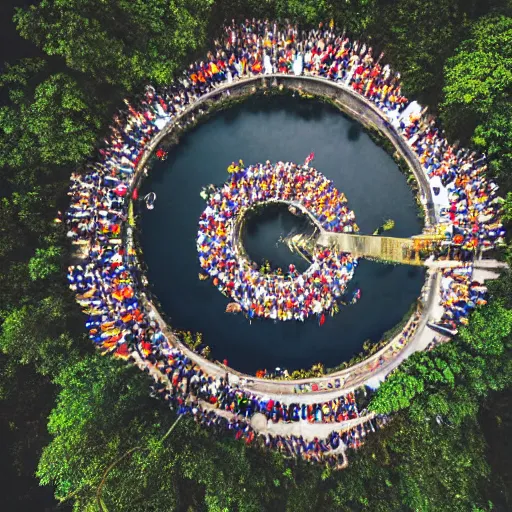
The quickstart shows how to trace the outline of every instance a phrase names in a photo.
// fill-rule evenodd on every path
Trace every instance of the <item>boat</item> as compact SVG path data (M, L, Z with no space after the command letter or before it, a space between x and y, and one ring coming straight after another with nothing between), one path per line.
M156 157L162 161L163 161L166 159L168 154L164 149L160 148L156 151Z
M355 304L360 299L361 295L361 291L360 289L356 289L353 294L350 304Z
M151 210L154 209L154 204L156 200L156 193L154 192L149 192L144 198L144 200L146 204L147 209Z
M241 312L242 308L241 308L240 304L239 304L235 302L230 302L226 307L226 308L225 312L230 313L237 313Z
M200 273L198 275L199 280L203 281L208 279L209 277L210 276Z
M304 166L309 166L309 165L313 160L315 156L314 152L312 152L306 157L305 161Z

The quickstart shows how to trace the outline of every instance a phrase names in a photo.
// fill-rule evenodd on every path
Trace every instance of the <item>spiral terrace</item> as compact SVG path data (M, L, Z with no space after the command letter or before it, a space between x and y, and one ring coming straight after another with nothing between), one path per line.
M200 281L197 273L201 271L196 246L197 221L207 205L199 193L203 186L214 183L219 185L229 179L227 168L233 158L242 158L247 165L260 161L263 147L272 163L282 159L303 163L306 156L305 148L316 150L312 164L345 195L362 233L371 233L386 217L395 219L397 236L409 236L421 232L422 224L414 196L394 161L362 131L358 123L341 114L334 106L313 99L304 100L290 93L257 95L224 109L181 137L178 145L170 150L167 161L156 163L139 193L139 198L153 190L159 197L154 211L141 207L139 238L151 288L158 300L160 310L170 317L169 323L176 329L202 332L203 343L210 346L213 358L220 361L227 359L231 368L253 375L260 369L286 368L290 371L322 362L327 369L348 360L360 351L366 339L379 340L381 335L400 321L419 295L424 281L424 269L376 264L362 259L339 304L340 314L326 313L326 321L319 330L319 317L314 315L302 322L276 322L259 318L249 321L241 314L225 314L229 300L212 285L212 280ZM293 216L285 205L267 205L245 217L240 238L248 258L258 263L270 260L275 268L287 270L292 262L301 273L305 271L310 264L295 251L291 252L280 238L290 233L312 233L314 228L308 215ZM361 289L361 299L354 305L350 305L357 289ZM380 202L383 196L396 198L394 202Z
M319 225L333 231L351 232L358 229L354 221L354 213L347 209L345 197L336 190L329 181L314 168L288 163L279 163L273 166L269 163L238 169L230 181L213 193L200 219L197 245L201 267L209 274L220 291L228 295L248 314L249 318L262 317L277 320L304 320L311 315L332 311L338 299L342 296L357 264L357 260L346 254L338 255L328 249L315 249L311 254L312 264L306 272L300 274L292 264L286 274L271 273L264 275L235 249L236 223L246 210L271 201L290 201L311 212L313 217Z
M188 113L182 106L193 100L185 91L194 89L194 96L202 94L231 74L260 73L264 70L302 73L303 61L308 71L341 81L370 100L365 100L337 84L333 90L341 91L360 115L372 114L386 133L394 133L393 140L405 152L406 140L419 155L438 155L446 165L437 167L435 158L422 158L423 167L415 159L414 167L423 190L428 222L441 221L451 230L447 240L463 255L474 248L490 247L503 236L494 205L495 188L478 174L483 161L461 151L455 154L439 136L434 125L424 126L416 110L403 114L406 103L400 92L398 79L386 68L374 63L369 49L357 47L329 32L310 34L315 40L312 52L292 25L285 28L289 39L265 32L260 35L259 48L266 47L269 54L258 61L256 46L251 43L231 62L219 60L210 64L208 75L201 69L194 68L185 84L161 95L149 88L145 104L130 107L127 124L118 124L124 145L115 143L118 133L111 138L113 146L104 151L104 160L85 177L73 176L69 237L87 244L84 264L71 268L68 277L80 303L88 313L91 339L104 351L127 358L148 369L157 381L155 392L177 407L179 413L191 412L199 421L224 423L249 444L258 432L265 436L265 445L311 460L324 460L337 464L346 446L356 446L361 442L354 422L368 425L369 418L361 418L351 388L377 375L381 377L412 351L423 348L432 336L425 330L426 316L438 315L455 326L465 321L472 304L482 301L483 286L471 284L472 265L461 263L461 268L445 272L441 284L438 271L431 274L423 311L408 325L404 334L391 342L378 357L342 375L326 377L311 385L311 394L298 397L287 391L297 383L239 382L234 372L229 372L225 381L225 369L202 359L181 345L163 323L138 286L130 229L122 236L126 198L136 181L134 176L159 141L152 136L167 122L169 132L173 118L183 120ZM427 177L442 176L442 187L450 186L447 207L442 205L435 212L426 183ZM323 90L329 87L323 78L307 79ZM295 46L299 53L277 51L281 45ZM227 38L237 40L237 28L227 29ZM89 201L95 198L105 209L100 210ZM428 145L433 138L439 142L435 150ZM437 299L440 283L442 296L438 309ZM457 310L452 307L454 293L458 300ZM325 441L308 441L320 435ZM326 47L324 37L335 45ZM218 89L211 96L222 94ZM470 179L473 186L465 187Z

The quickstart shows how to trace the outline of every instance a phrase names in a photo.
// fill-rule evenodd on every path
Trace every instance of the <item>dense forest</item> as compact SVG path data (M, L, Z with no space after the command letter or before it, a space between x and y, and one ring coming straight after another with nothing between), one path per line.
M490 304L473 312L470 324L450 343L412 357L382 385L370 405L375 412L394 414L389 426L370 437L361 449L352 452L348 469L337 472L248 447L232 439L200 428L190 419L182 418L168 438L164 436L177 417L148 393L148 378L132 366L96 354L83 329L83 318L64 279L70 249L63 226L54 222L57 211L65 210L70 171L82 168L100 146L111 118L126 96L135 95L145 84L166 85L186 63L205 53L225 20L250 18L293 19L305 27L331 20L354 38L369 41L402 75L405 92L437 114L449 137L488 155L489 173L499 184L505 202L505 221L512 223L512 6L511 0L36 0L32 3L9 0L0 8L12 43L4 37L0 81L0 429L0 460L3 510L97 510L97 490L106 468L127 450L135 450L117 464L103 484L102 499L107 510L252 511L364 510L379 511L475 511L512 509L512 447L509 436L512 428L512 272L507 272L490 286ZM512 242L498 256L512 262Z

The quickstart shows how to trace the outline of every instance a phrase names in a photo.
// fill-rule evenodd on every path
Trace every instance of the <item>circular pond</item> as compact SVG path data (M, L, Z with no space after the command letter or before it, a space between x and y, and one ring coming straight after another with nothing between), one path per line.
M418 296L424 279L424 271L418 267L395 266L361 259L347 290L348 299L356 288L361 289L361 299L355 304L344 307L320 327L314 318L303 322L276 322L259 318L250 322L244 316L224 313L229 300L208 281L200 281L196 244L198 220L206 204L200 196L202 188L212 183L221 184L227 180L227 165L242 158L246 165L267 160L302 162L311 151L315 152L314 167L332 181L335 187L346 195L349 208L354 211L362 234L370 234L386 219L394 219L395 227L388 235L406 237L421 232L422 226L413 194L392 158L373 142L358 123L341 115L334 107L315 101L281 96L254 98L220 113L208 121L184 135L165 162L156 162L142 187L142 195L153 190L157 196L154 210L141 210L141 244L152 288L174 329L201 332L205 343L211 347L213 357L220 360L227 359L231 367L249 373L278 366L291 369L306 368L320 361L328 368L334 367L361 351L364 340L379 341L384 333L400 321ZM269 259L273 267L284 267L291 263L301 265L298 255L291 252L282 239L291 234L304 232L304 220L280 208L266 208L248 223L243 234L243 243L248 254L258 263Z
M300 273L305 272L309 266L309 262L296 251L290 251L283 241L283 236L292 236L296 234L303 234L307 236L312 236L315 230L313 224L307 215L299 214L292 214L287 205L280 203L271 203L249 215L243 227L241 235L241 241L246 252L251 261L261 264L268 261L274 270L281 267L285 272L292 263Z

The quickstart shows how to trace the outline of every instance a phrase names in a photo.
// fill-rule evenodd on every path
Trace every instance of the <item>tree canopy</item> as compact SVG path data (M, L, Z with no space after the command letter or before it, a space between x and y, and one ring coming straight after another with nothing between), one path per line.
M99 113L104 106L93 95L91 90L66 73L49 73L44 63L39 60L30 59L13 66L8 65L0 80L0 88L8 88L9 104L0 107L0 129L4 135L0 140L0 166L22 167L30 163L35 166L39 162L43 164L62 165L77 164L92 152L101 124Z
M184 57L200 47L204 40L206 20L213 0L117 0L106 2L75 0L42 0L39 4L23 9L18 9L15 18L19 32L24 37L33 41L48 54L63 57L70 68L92 75L95 79L112 84L121 84L127 89L147 79L158 85L169 83Z
M402 73L404 88L411 98L426 100L433 111L439 110L451 140L462 139L488 155L490 172L497 177L505 197L504 220L512 223L512 104L512 7L509 1L314 0L40 0L17 10L14 21L22 37L34 42L45 55L6 64L0 76L0 395L2 401L0 462L11 460L14 468L6 482L10 486L19 472L28 490L38 457L37 475L43 485L53 485L57 499L79 510L97 510L96 490L107 467L130 448L141 447L115 467L106 480L102 498L108 510L271 511L446 511L491 510L490 500L510 509L510 473L499 462L510 421L512 272L489 284L491 304L473 312L470 323L454 340L431 351L413 355L383 383L369 404L372 411L392 415L388 425L368 438L362 449L350 454L350 467L340 473L248 447L224 435L199 428L191 419L183 419L168 438L163 439L176 418L173 412L149 396L147 376L116 361L95 354L83 331L83 321L63 278L70 254L62 225L53 223L57 210L67 207L66 189L70 172L83 166L101 144L112 115L127 92L137 93L143 83L168 84L190 60L205 51L207 38L217 38L222 22L248 17L293 18L303 27L333 22L352 37L367 41ZM22 510L27 497L5 493L13 510ZM511 242L504 254L512 261Z
M479 20L471 27L471 35L458 47L453 56L446 61L445 70L444 100L441 105L442 118L450 134L454 137L470 137L477 148L488 155L491 172L510 188L511 173L510 169L512 149L511 121L512 77L512 17L492 15Z

